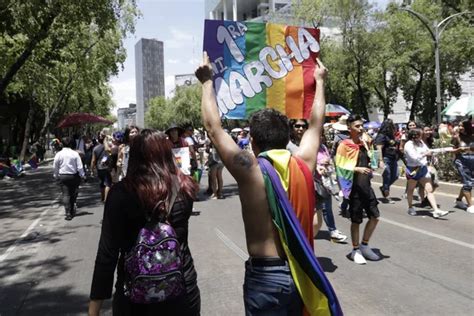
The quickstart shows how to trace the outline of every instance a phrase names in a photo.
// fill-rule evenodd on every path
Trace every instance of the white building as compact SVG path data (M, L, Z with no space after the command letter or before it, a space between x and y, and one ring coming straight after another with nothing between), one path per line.
M205 16L207 19L220 20L228 20L241 21L250 20L267 15L267 14L275 12L287 5L291 4L291 0L205 0Z
M136 125L136 104L129 104L129 108L119 108L117 111L117 127L119 130L123 130L128 126L132 125Z
M185 86L189 86L193 84L198 83L198 81L195 75L193 74L181 74L179 75L175 75L175 85L176 87Z

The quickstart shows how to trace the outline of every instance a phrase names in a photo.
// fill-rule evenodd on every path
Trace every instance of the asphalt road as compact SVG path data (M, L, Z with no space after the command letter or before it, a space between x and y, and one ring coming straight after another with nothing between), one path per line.
M371 241L371 246L384 256L382 260L361 266L355 264L346 257L351 251L351 244L337 244L330 241L324 223L315 243L315 251L337 294L346 315L469 315L474 309L474 216L453 207L454 195L442 192L436 196L442 208L453 212L443 219L433 219L428 211L419 209L418 216L412 217L406 213L406 201L401 199L395 204L380 204L382 217ZM64 221L63 210L57 203L59 189L51 179L51 166L41 166L37 171L29 173L25 178L12 181L0 181L0 312L0 316L13 315L84 315L86 311L103 209L99 199L97 182L91 181L82 185L78 201L79 215L70 222ZM204 200L194 203L195 211L190 221L190 247L195 261L201 293L202 315L243 315L242 288L246 255L245 239L236 184L225 171L225 200ZM337 228L348 235L350 224L348 220L337 215L339 210L334 202ZM401 196L403 189L403 185L392 188L393 196ZM104 315L110 315L110 301L104 307ZM208 182L205 176L201 183Z

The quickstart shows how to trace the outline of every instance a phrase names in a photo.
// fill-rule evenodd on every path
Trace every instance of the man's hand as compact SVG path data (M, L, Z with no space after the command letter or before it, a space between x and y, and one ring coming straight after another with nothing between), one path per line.
M324 81L324 80L327 76L328 71L326 67L324 66L319 58L316 58L316 66L313 75L317 83L319 81Z
M380 160L378 165L380 169L385 169L385 164L383 160Z
M317 172L321 175L324 176L326 175L326 171L327 171L325 167L323 166L317 165L316 168Z
M372 173L372 170L370 168L360 167L355 167L354 171L361 174L365 174L368 175Z
M195 74L199 81L203 84L207 81L212 80L213 74L212 68L206 51L203 54L203 61L200 66L196 69Z

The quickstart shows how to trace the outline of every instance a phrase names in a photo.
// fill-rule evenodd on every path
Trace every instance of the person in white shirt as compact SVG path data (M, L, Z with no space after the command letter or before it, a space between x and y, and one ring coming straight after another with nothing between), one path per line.
M71 149L71 145L74 145L73 141L68 137L64 137L62 140L63 149L55 155L53 164L54 168L54 178L60 183L62 194L62 202L65 208L65 219L70 220L75 216L76 210L76 201L81 178L85 178L85 175L82 162L78 152Z
M435 197L433 193L433 189L431 181L431 176L428 169L428 162L427 157L432 155L430 150L421 138L422 133L421 129L416 128L409 131L408 136L408 140L404 147L404 153L406 161L407 194L408 207L408 214L413 216L417 215L417 213L413 206L413 192L419 182L427 194L427 198L433 209L432 213L434 218L438 218L446 215L450 212L440 210L437 205Z

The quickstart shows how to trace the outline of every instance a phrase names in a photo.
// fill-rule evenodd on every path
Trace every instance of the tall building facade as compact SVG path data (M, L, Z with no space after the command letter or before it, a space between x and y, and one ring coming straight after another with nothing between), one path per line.
M135 44L135 62L136 84L136 124L140 127L145 127L144 117L148 107L149 100L156 97L165 95L164 74L164 65L163 42L155 39L146 39L142 38Z

